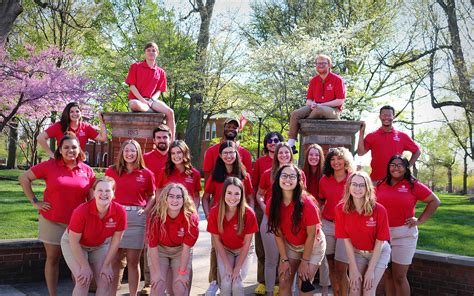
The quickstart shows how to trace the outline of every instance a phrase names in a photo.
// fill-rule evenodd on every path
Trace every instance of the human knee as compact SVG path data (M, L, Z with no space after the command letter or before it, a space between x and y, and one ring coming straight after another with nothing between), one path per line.
M178 281L179 282L174 282L172 286L174 294L174 295L178 296L181 295L185 295L186 293L186 288L182 282Z

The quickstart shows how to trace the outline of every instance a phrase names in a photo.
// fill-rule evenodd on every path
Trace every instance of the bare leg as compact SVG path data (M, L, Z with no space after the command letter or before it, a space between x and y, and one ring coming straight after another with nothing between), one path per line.
M61 255L61 246L52 244L44 243L44 245L46 252L46 260L44 272L45 277L49 295L53 296L57 296L57 290L59 271L59 263Z
M393 281L395 288L395 295L399 296L406 295L410 295L411 292L409 283L407 279L407 272L409 268L409 265L403 265L392 262L392 273Z
M142 250L143 249L127 249L127 259L128 275L128 279L130 295L132 296L136 296L140 279L140 258Z

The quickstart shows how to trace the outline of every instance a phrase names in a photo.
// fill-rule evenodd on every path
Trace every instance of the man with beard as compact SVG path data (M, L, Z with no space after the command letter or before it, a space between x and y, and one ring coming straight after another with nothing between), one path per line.
M202 169L204 173L205 182L214 169L215 164L219 154L219 148L221 143L225 141L231 141L236 142L238 138L238 129L240 128L240 124L238 120L232 118L228 118L224 123L224 136L221 140L221 142L214 145L207 149L205 153L204 158ZM246 149L237 144L238 148L238 152L247 172L252 176L252 160L250 152Z
M344 100L346 95L344 82L341 77L331 72L332 62L330 57L320 53L316 58L316 69L317 75L311 79L309 84L305 106L292 112L290 116L290 124L288 136L288 144L292 147L293 155L298 152L295 147L295 143L297 138L299 128L298 123L299 119L307 118L316 119L338 119L341 112Z
M371 174L371 178L374 183L375 184L382 180L386 175L387 164L393 155L401 155L405 151L410 151L412 155L409 161L410 166L413 166L421 153L419 145L414 142L406 133L396 130L393 126L393 121L395 114L394 107L386 105L380 109L379 118L381 120L382 126L377 130L368 134L364 139L365 129L365 122L362 122L359 134L358 148L357 152L359 156L362 156L370 150L372 155L371 166L372 170Z

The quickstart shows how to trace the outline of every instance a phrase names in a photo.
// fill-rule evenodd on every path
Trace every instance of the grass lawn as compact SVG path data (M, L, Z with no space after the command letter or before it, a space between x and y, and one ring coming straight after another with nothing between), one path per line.
M473 233L474 225L474 203L470 203L464 196L444 194L439 194L442 204L438 209L434 216L427 222L419 227L420 231L418 245L419 249L470 256L474 256L474 237ZM17 170L0 170L0 239L27 238L32 238L37 237L37 211L29 204L20 187L17 178L21 171ZM38 197L41 197L44 189L44 181L38 180L33 183L33 189ZM417 208L417 215L418 217L426 204L419 202ZM103 175L103 173L96 173L97 177Z

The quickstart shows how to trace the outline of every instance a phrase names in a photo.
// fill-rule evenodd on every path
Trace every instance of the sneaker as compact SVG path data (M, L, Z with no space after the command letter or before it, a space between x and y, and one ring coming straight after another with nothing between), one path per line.
M218 290L218 286L216 281L212 281L209 286L205 293L205 296L215 296Z
M255 294L258 295L265 295L266 293L266 289L264 284L261 283L260 282L254 291Z
M149 284L145 284L145 285L139 293L139 295L150 295L151 291L151 285Z
M298 150L297 150L295 145L293 145L292 147L291 145L292 152L293 154L297 154L298 152Z
M277 284L275 287L274 285L273 294L274 296L278 296L279 294L279 287Z

